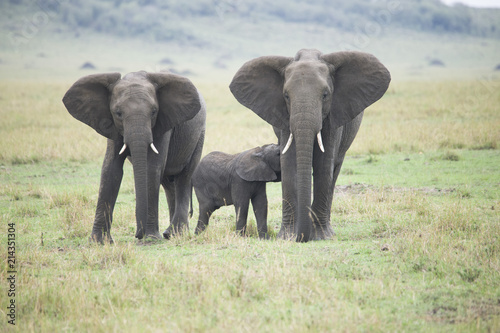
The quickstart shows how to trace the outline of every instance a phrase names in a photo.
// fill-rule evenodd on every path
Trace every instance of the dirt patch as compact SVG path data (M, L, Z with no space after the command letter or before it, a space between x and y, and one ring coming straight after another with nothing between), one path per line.
M454 306L438 306L434 308L428 313L427 320L437 322L444 322L452 324L457 323L461 323L474 321L479 318L485 321L489 321L494 317L500 315L500 299L496 300L473 300L470 305L465 308L464 310L460 311Z
M335 195L352 195L357 194L364 193L369 190L378 190L380 189L376 189L374 185L355 183L357 184L343 185L339 185L335 186L335 192L334 190Z
M335 187L335 195L337 196L354 195L364 193L368 191L378 191L399 193L404 192L417 192L432 195L443 195L455 192L457 190L454 188L448 188L424 187L418 188L408 187L410 188L403 187L399 187L387 186L379 187L369 184L354 183L356 184L343 185L339 185Z

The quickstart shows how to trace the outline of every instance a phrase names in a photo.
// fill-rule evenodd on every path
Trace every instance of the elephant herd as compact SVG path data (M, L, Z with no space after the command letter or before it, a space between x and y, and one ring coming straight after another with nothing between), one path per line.
M107 138L107 147L102 167L97 206L90 239L97 242L112 241L111 232L113 213L122 178L125 159L129 158L133 166L136 201L136 238L160 239L158 215L158 207L160 184L164 188L169 209L170 225L163 233L164 239L188 230L189 210L193 187L200 206L196 234L206 229L211 213L222 206L234 204L236 211L236 231L245 233L249 202L253 206L260 238L267 238L267 209L266 182L282 181L282 223L278 237L304 242L331 238L334 234L330 221L334 187L347 151L354 139L361 123L364 109L382 97L387 90L390 80L390 72L373 55L352 51L323 54L316 50L302 49L294 57L264 56L248 61L236 73L230 85L230 89L235 98L272 126L279 142L256 148L234 155L213 151L200 161L205 137L206 106L202 96L189 79L168 72L150 73L141 71L127 74L122 79L120 73L105 73L86 76L75 82L65 94L63 102L70 114Z

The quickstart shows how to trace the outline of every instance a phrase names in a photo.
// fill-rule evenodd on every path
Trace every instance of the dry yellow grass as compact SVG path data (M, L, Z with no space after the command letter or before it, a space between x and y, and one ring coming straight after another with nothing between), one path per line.
M496 149L500 140L500 119L499 115L500 95L499 83L494 81L473 81L451 82L393 82L385 96L367 110L359 133L350 150L350 154L370 154L397 152L419 152L444 148L455 149ZM72 118L60 100L71 83L9 82L0 82L0 161L18 163L59 159L84 161L102 159L105 147L105 139L83 124ZM242 106L234 99L226 85L201 83L198 87L205 97L208 107L207 130L204 153L217 150L235 153L255 146L277 141L271 126Z

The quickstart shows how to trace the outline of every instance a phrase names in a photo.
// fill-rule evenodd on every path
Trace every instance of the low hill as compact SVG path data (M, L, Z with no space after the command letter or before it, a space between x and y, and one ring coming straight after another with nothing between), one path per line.
M199 28L204 25L195 23L189 29L177 23L184 21L211 20L215 23L229 17L249 25L267 20L294 23L307 23L317 26L335 27L342 31L353 32L370 22L374 21L380 24L392 24L400 28L437 33L457 33L480 37L500 38L500 10L471 8L463 5L448 6L437 0L396 1L388 0L371 1L361 0L344 1L340 0L326 0L310 2L298 0L276 0L271 2L262 0L249 2L238 0L202 0L187 2L183 1L139 0L76 0L68 1L54 0L37 1L35 5L29 0L11 0L1 6L10 20L6 27L15 28L18 14L42 10L62 25L62 29L78 32L87 29L100 33L104 33L124 37L145 36L157 41L177 40L178 42L198 40Z
M280 54L293 55L299 48L312 47L328 52L346 49L357 49L374 53L387 62L392 62L406 72L418 72L421 67L432 67L433 63L441 62L444 69L465 66L462 60L457 60L457 55L469 60L467 67L475 67L473 60L480 62L486 67L494 68L500 60L495 59L500 39L500 10L470 8L462 5L448 6L437 0L392 1L388 0L316 1L312 3L300 0L253 1L229 0L199 0L190 2L150 0L42 0L34 2L27 0L12 0L0 3L0 31L1 35L0 68L9 63L31 71L54 66L56 71L66 66L75 70L90 62L96 71L111 70L126 70L140 66L147 69L168 68L186 75L200 73L208 68L221 71L227 69L234 71L244 59L265 54ZM7 71L14 66L1 69Z

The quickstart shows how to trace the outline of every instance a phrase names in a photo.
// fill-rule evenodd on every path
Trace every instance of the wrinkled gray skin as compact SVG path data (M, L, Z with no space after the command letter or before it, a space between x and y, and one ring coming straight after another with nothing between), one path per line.
M277 56L266 56L254 59L244 64L235 75L230 85L231 92L239 102L250 109L273 126L282 149L281 159L283 208L282 225L279 236L286 239L292 238L301 241L328 239L334 235L330 220L331 210L334 188L345 154L355 137L361 122L364 109L382 97L388 87L390 80L390 73L373 55L359 52L340 52L324 54L316 50L304 50L299 51L294 58ZM322 153L317 135L320 131L324 148ZM290 134L294 134L289 149L284 153L285 147L289 141ZM313 186L313 197L311 205L311 192L312 172L314 173Z
M208 225L211 214L220 207L234 204L237 218L236 225L236 231L245 235L249 205L251 200L256 219L258 231L260 238L267 238L267 209L266 182L277 182L281 180L280 167L280 147L275 144L271 144L245 151L235 155L231 155L221 152L212 152L203 158L192 177L193 186L199 202L199 218L195 233L197 234L203 231Z
M202 97L192 83L186 78L169 73L133 72L121 78L119 73L111 73L90 75L80 79L68 90L63 99L64 104L72 116L95 129L98 133L108 138L106 153L102 167L98 200L91 239L101 243L106 239L112 243L111 230L112 216L123 174L123 163L128 156L133 166L136 197L136 217L137 229L135 237L141 239L145 237L160 239L158 216L158 205L160 184L165 188L170 214L170 225L163 235L167 239L174 233L181 232L188 228L188 214L191 190L191 176L200 160L204 140L206 111ZM151 146L153 142L156 152ZM125 143L126 149L121 151Z

